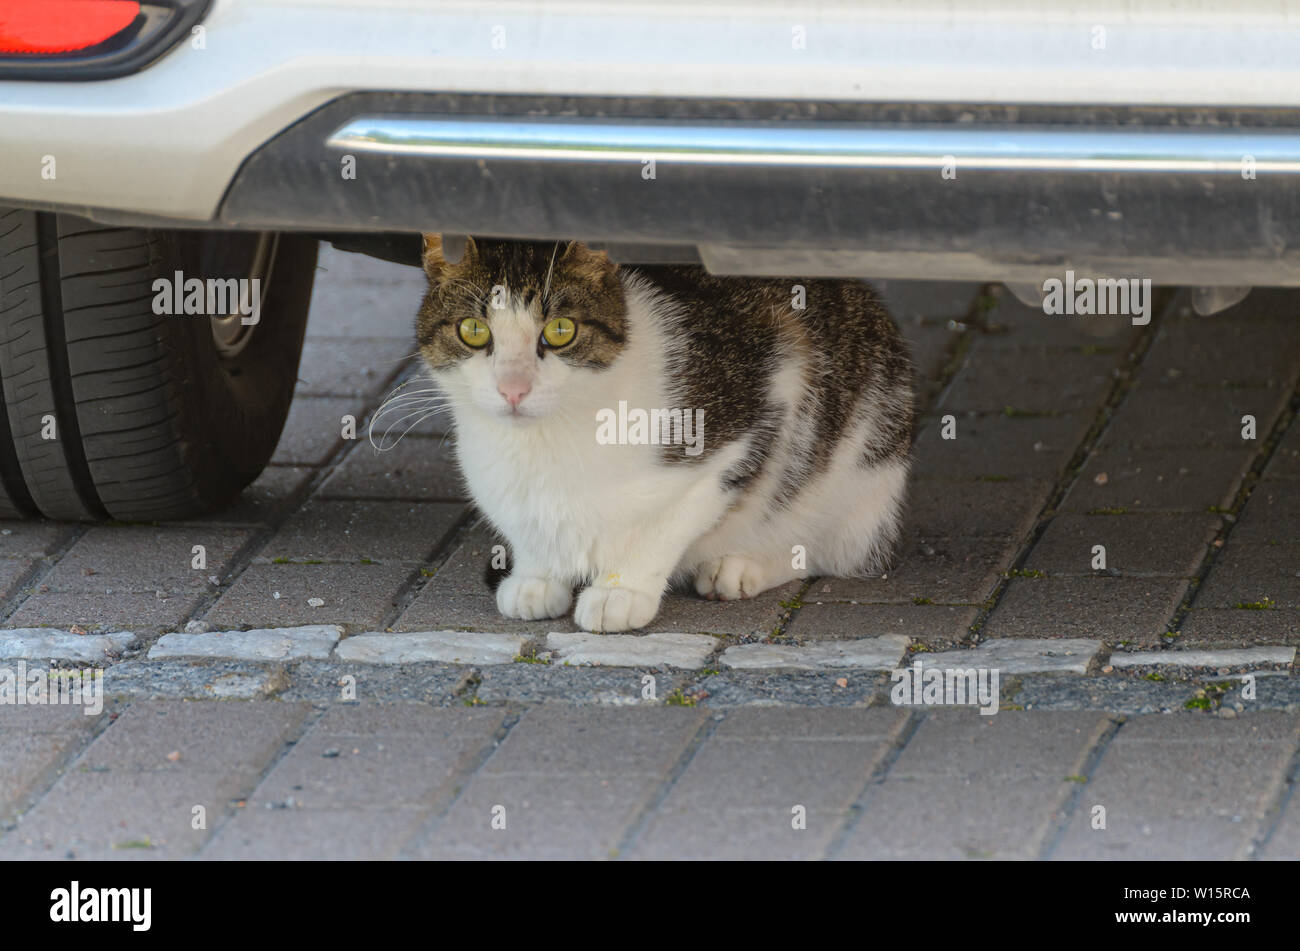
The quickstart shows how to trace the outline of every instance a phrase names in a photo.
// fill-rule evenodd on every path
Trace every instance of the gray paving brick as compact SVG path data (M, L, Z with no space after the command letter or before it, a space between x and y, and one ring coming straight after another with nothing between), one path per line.
M977 283L903 280L872 280L871 286L883 300L896 322L904 327L922 318L933 321L963 320L968 313L981 286Z
M1002 675L1033 673L1060 673L1085 674L1102 646L1100 640L1080 638L990 638L974 648L941 652L913 654L908 660L909 665L922 664L922 668L964 669L979 668L999 670Z
M393 858L438 803L448 798L465 771L487 748L505 716L503 710L432 709L420 704L371 704L331 707L262 781L245 805L203 850L205 859L279 858L288 855L306 859Z
M1300 609L1300 543L1276 544L1254 544L1233 539L1219 552L1211 571L1198 592L1195 604L1197 608L1235 608L1239 605L1273 605L1284 608Z
M278 447L270 460L274 464L316 466L325 464L342 445L342 417L351 414L357 421L357 439L365 440L364 424L365 402L360 398L322 398L305 396L293 399Z
M252 484L245 489L234 503L216 512L210 513L194 521L203 524L262 525L281 517L303 489L307 482L316 472L313 468L301 466L271 465L266 468Z
M252 535L246 530L195 525L183 527L108 526L92 528L72 545L52 570L41 579L41 592L105 594L160 591L173 594L211 591L213 586L210 577L222 577L233 557ZM194 546L204 546L204 568L194 568Z
M389 564L407 564L425 561L443 542L463 512L463 506L455 504L408 502L322 500L314 499L290 519L257 556L257 562L283 560L298 563L315 561L356 563L366 561Z
M1283 608L1273 610L1199 609L1194 606L1183 621L1177 643L1181 647L1209 648L1214 647L1287 645L1300 645L1300 610Z
M1093 575L1093 547L1100 544L1105 548L1105 570L1131 577L1154 576L1193 576L1198 570L1221 523L1218 517L1206 514L1129 514L1115 516L1106 515L1057 514L1028 555L1024 568L1056 575Z
M28 584L30 578L37 574L37 566L42 564L40 560L30 559L0 558L0 600L6 600L21 593Z
M350 565L329 564L319 565L274 564L249 566L202 618L213 628L220 629L244 627L284 627L305 624L339 624L347 629L380 627L387 616L396 606L396 598L408 581L413 569L405 565L354 564ZM318 605L310 604L313 599L324 602Z
M717 648L719 641L707 635L676 632L656 632L640 634L604 634L585 632L550 632L546 637L545 648L557 664L593 666L671 667L683 669L699 669Z
M0 557L16 559L34 559L52 554L61 547L80 530L79 526L66 524L38 521L0 520Z
M1283 812L1269 839L1260 853L1261 858L1269 860L1300 860L1300 798L1293 793L1285 804Z
M134 856L176 858L195 853L232 800L246 795L308 711L306 705L272 702L251 702L221 706L219 718L207 704L138 702L132 705L80 755L45 795L0 842L0 856L7 858L121 858ZM208 829L192 829L193 806L205 806Z
M1131 511L1172 511L1205 512L1212 507L1225 508L1231 506L1253 457L1252 448L1234 449L1110 449L1092 453L1061 505L1062 510L1083 513L1096 510L1123 509Z
M1300 492L1291 491L1289 483L1272 481L1259 483L1254 489L1232 534L1232 543L1239 544L1247 542L1282 543L1294 541L1297 535L1293 527L1300 522Z
M1064 349L1089 349L1104 348L1126 353L1138 331L1128 320L1116 319L1093 320L1047 315L1040 306L1032 307L1022 304L1003 287L986 319L991 331L980 333L979 342L985 347L1006 349L1049 346Z
M637 858L812 858L821 855L838 832L849 806L856 800L905 721L905 715L893 709L840 709L809 711L743 708L731 712L699 749L638 836L629 856ZM794 829L794 807L806 809L806 829Z
M170 633L162 636L149 651L149 660L164 660L182 658L208 658L277 661L311 659L326 660L342 633L339 627L330 624L241 631L211 631L199 633Z
M607 858L616 849L625 831L656 791L704 720L702 712L679 708L628 709L595 707L575 709L546 705L530 709L473 778L447 814L426 835L406 848L406 853L416 858L501 857ZM506 829L492 829L493 808L504 807Z
M110 632L128 629L140 634L153 633L175 628L184 622L202 601L203 596L197 593L171 595L165 592L132 592L94 593L85 592L41 593L36 593L25 599L5 624L14 627L50 627L67 630L75 625L92 632Z
M81 749L100 725L102 715L87 715L86 708L78 706L24 706L0 705L0 761L5 764L0 773L0 828L7 826L40 792L43 785L53 780L62 764Z
M1116 446L1152 448L1219 447L1234 449L1244 447L1254 450L1271 430L1287 401L1290 391L1255 388L1220 388L1200 386L1160 386L1140 383L1131 390L1098 441L1101 448ZM1243 415L1256 417L1256 440L1242 439Z
M1084 577L1013 578L981 632L985 637L1079 637L1100 639L1110 643L1124 641L1146 646L1160 643L1168 623L1184 594L1187 581L1174 578L1118 578L1098 576Z
M461 477L448 446L439 449L440 439L434 438L407 436L390 449L381 452L368 442L357 446L321 487L320 496L326 498L395 498L426 501L456 502L464 499L465 493Z
M388 262L357 253L341 251L323 242L320 248L307 332L309 341L318 337L394 338L410 343L414 337L414 315L427 288L427 282L420 268Z
M1051 857L1063 859L1229 859L1243 857L1268 806L1275 798L1296 745L1300 722L1295 717L1273 713L1259 713L1230 720L1186 714L1136 717L1123 725L1084 786L1061 843ZM1098 804L1106 809L1106 829L1091 829L1092 808Z
M995 716L981 716L972 711L940 711L926 717L892 765L883 782L867 791L863 814L836 857L848 859L892 859L1035 858L1054 827L1054 820L1077 786L1066 778L1080 773L1109 721L1096 713L1046 713L1030 715L1005 711Z
M1008 569L1018 546L1009 538L943 535L929 538L909 537L901 547L894 563L882 575L862 578L828 578L817 580L803 599L808 602L851 601L878 603L908 603L920 600L943 604L982 603L991 593L1001 571Z
M979 612L978 606L952 605L805 603L785 630L785 634L810 642L891 635L900 635L921 640L928 644L958 642L963 640Z
M1116 354L1110 352L1094 353L1078 350L1020 349L1012 350L982 346L982 339L972 348L964 365L934 411L936 415L951 413L960 418L968 414L1004 414L1009 406L1014 411L1038 413L1094 412L1105 399L1112 382L1112 370L1117 363Z
M893 670L900 664L909 645L909 638L901 635L883 635L839 640L825 639L802 645L775 643L758 643L735 645L727 648L718 661L725 668L746 669L790 668L811 670L831 668Z
M1300 479L1300 425L1293 419L1282 439L1275 448L1274 453L1263 473L1264 480L1292 480Z
M9 628L0 630L0 658L14 659L63 660L95 664L115 659L137 642L135 633L118 631L104 634L93 634L48 628Z
M1295 335L1294 300L1286 295L1255 290L1241 306L1240 315L1225 313L1206 318L1171 319L1161 322L1159 335L1145 361L1144 374L1156 379L1190 379L1218 383L1230 383L1291 389L1300 368L1300 344Z
M314 336L306 341L299 364L296 394L300 396L373 396L383 389L391 377L414 359L414 333L408 338L358 338Z
M437 661L467 664L491 664L512 663L522 652L529 639L525 636L481 632L434 631L391 634L379 632L367 632L344 640L336 649L335 659L342 662L377 663L399 663Z
M942 439L941 414L925 421L914 445L915 471L918 475L950 478L1010 478L1054 480L1064 471L1094 421L1092 413L1064 413L1054 416L960 416L956 416L954 439Z
M914 480L910 488L905 519L908 530L927 539L944 538L955 536L986 536L1008 538L1016 543L1032 528L1051 491L1051 483L1042 480L970 481L955 482L919 477ZM915 470L918 474L924 471L919 464Z

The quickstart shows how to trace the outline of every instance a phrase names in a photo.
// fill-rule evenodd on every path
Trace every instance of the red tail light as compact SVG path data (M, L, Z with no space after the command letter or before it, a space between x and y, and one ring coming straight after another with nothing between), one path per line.
M87 50L106 42L129 28L140 14L140 3L133 0L0 0L0 55L52 55Z

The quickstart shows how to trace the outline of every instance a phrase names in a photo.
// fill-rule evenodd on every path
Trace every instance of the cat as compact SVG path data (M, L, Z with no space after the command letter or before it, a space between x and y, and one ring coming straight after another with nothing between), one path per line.
M795 579L818 575L854 575L880 568L898 535L914 420L909 350L880 302L862 281L720 277L690 266L622 267L579 242L537 243L469 239L458 262L447 261L439 234L425 234L422 259L429 286L416 319L419 352L454 421L456 457L471 498L511 547L512 567L496 588L497 608L506 617L531 620L563 616L574 605L574 624L593 633L635 630L651 623L671 582L692 580L699 595L724 601L751 597Z

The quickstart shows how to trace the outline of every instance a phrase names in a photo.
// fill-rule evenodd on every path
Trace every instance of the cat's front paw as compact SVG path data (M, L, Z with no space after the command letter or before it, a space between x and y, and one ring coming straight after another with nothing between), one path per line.
M695 586L698 593L707 599L728 601L754 597L777 583L768 569L757 560L743 555L729 555L701 565L695 576Z
M596 632L615 632L637 629L649 624L657 613L661 597L626 587L600 587L594 586L586 589L579 595L574 615L575 624L582 630Z
M566 613L572 601L572 591L570 586L554 579L532 576L521 576L513 574L501 581L497 589L496 599L499 612L506 617L525 620L549 619L561 616Z

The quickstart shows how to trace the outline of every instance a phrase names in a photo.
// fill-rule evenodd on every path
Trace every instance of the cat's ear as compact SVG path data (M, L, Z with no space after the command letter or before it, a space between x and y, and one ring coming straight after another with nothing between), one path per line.
M587 280L598 281L609 278L617 272L619 266L610 259L605 251L594 251L580 241L571 241L565 249L561 261L570 274Z
M431 280L439 280L447 267L457 265L467 256L473 257L477 249L472 237L460 235L443 235L436 233L423 233L422 263L426 274Z

